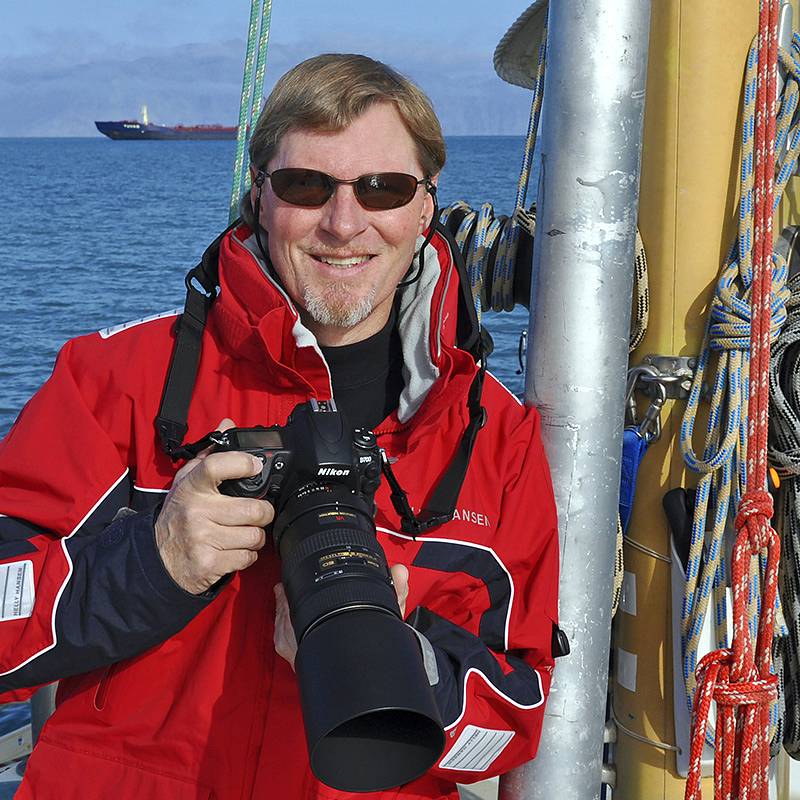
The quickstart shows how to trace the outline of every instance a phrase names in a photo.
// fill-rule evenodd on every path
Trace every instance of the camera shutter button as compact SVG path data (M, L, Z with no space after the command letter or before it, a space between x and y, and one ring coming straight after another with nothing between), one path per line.
M376 442L374 434L371 431L363 429L356 429L354 432L354 441L356 445L362 448L371 448L375 446Z

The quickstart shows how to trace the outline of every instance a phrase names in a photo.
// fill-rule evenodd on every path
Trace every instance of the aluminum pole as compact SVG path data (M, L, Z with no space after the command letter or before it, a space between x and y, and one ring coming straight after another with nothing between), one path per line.
M557 661L537 758L501 780L500 800L589 800L600 796L610 637L612 591L622 435L641 154L650 11L650 0L553 0L550 4L537 222L531 295L526 400L540 408L545 446L550 463L559 515L561 559L560 624L570 639L572 654Z

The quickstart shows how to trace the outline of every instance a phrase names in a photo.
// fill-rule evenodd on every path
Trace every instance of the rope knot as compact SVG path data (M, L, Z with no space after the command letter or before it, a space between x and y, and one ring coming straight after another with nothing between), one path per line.
M713 691L713 698L719 706L727 706L736 707L744 705L767 706L776 700L778 695L777 688L777 675L771 674L768 678L736 683L726 683L718 682Z
M738 531L745 527L751 518L762 517L766 521L770 520L773 514L773 501L770 493L763 490L755 490L753 491L747 491L741 500L735 520L735 528Z

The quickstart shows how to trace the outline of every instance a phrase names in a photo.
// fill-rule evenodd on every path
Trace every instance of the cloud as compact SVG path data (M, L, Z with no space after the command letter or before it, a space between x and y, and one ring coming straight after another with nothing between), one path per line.
M75 33L67 40L53 36L46 52L34 55L0 57L0 106L8 111L0 117L0 136L95 136L93 121L137 117L142 103L148 104L151 121L165 123L233 123L237 121L245 44L241 39L173 46L127 46ZM391 64L419 83L432 99L447 134L525 134L530 98L526 92L503 83L491 70L491 52L466 52L454 45L436 47L423 42L412 48L404 38L380 37L381 46L365 52ZM295 45L272 44L268 53L267 92L277 77L297 61L330 48L321 42L307 41ZM336 40L338 51L365 51L359 36L344 34Z

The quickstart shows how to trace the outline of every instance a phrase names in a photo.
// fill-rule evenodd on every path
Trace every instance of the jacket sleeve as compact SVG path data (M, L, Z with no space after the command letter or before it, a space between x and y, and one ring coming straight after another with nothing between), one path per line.
M477 634L447 619L455 598L443 598L441 607L417 608L408 620L431 643L439 677L433 688L445 727L446 743L443 755L432 771L436 776L461 783L471 783L501 774L535 757L553 668L552 637L557 618L559 556L556 512L548 467L539 435L537 412L531 408L503 452L508 465L499 521L489 546L460 547L444 541L425 543L413 561L415 565L472 575L475 590L458 600L460 618L476 618Z
M72 341L62 349L51 377L25 407L0 448L0 691L2 700L22 699L39 685L104 666L142 652L177 632L210 602L210 598L189 595L173 582L162 563L154 539L154 510L131 511L133 487L127 456L131 427L129 408L104 382L109 379L87 369L86 360L74 357ZM105 390L108 394L107 410L100 400Z

